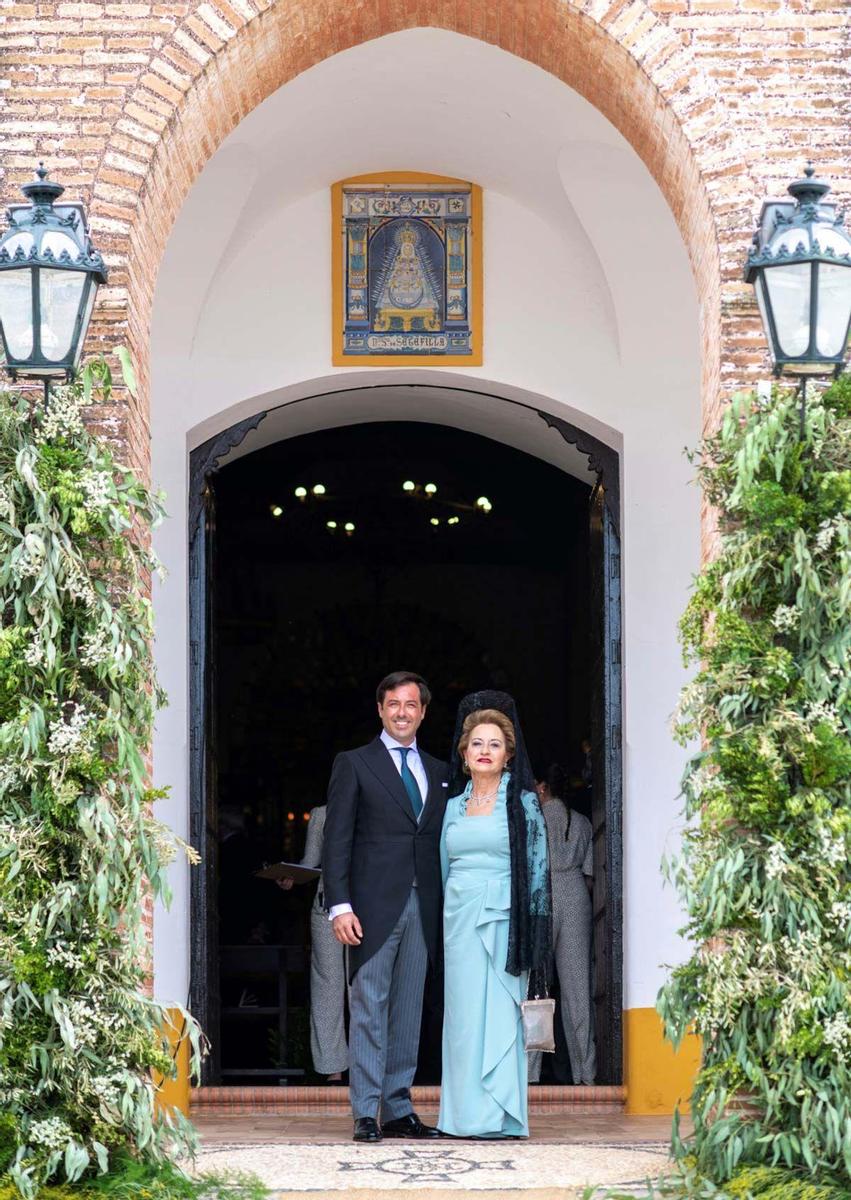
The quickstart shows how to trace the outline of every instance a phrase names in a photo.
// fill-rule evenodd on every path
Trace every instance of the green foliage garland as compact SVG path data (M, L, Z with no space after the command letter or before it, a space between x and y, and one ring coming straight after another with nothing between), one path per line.
M851 1180L851 692L851 379L844 376L819 397L810 397L802 425L796 396L776 389L768 402L751 395L737 397L699 456L699 481L720 517L720 554L700 574L680 627L687 661L698 664L698 673L682 694L674 725L681 744L701 743L684 772L684 792L689 822L681 855L671 869L689 919L686 931L696 949L689 960L674 971L657 1004L669 1037L677 1044L692 1027L702 1037L703 1057L692 1099L694 1133L686 1146L675 1139L677 1156L703 1179L724 1186L738 1168L751 1164L777 1169L791 1198L840 1194L814 1190L821 1176L841 1190Z
M191 1177L169 1164L153 1167L129 1160L120 1160L111 1166L109 1173L70 1184L46 1185L39 1190L39 1200L264 1200L270 1195L269 1191L256 1177L229 1173L224 1177L206 1173ZM0 1179L0 1200L20 1200L20 1193L12 1182L6 1184Z
M147 547L148 532L160 517L160 505L130 471L115 462L105 442L87 433L81 413L89 401L109 399L110 373L103 362L86 368L76 384L55 389L49 402L31 407L11 392L0 397L0 1172L27 1198L47 1180L75 1181L110 1169L117 1154L154 1165L192 1147L192 1129L178 1112L157 1112L151 1071L174 1074L165 1034L167 1014L144 994L149 953L142 916L149 898L168 897L164 869L177 850L174 839L152 816L144 759L160 694L153 681L148 573L158 565ZM196 1024L183 1013L196 1056L200 1039Z

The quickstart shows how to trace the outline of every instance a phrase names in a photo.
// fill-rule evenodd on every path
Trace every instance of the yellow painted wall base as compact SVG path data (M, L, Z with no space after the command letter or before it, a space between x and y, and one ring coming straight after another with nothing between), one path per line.
M697 1035L688 1035L677 1052L665 1038L660 1017L654 1008L638 1008L624 1011L625 1073L627 1091L626 1112L637 1115L670 1114L678 1103L682 1112L689 1112L688 1099L700 1064L701 1044Z
M177 1108L188 1116L190 1095L190 1060L188 1039L181 1037L183 1018L179 1010L169 1010L170 1023L166 1031L176 1063L177 1074L175 1079L165 1079L154 1071L154 1082L158 1089L157 1096L157 1105L162 1108Z

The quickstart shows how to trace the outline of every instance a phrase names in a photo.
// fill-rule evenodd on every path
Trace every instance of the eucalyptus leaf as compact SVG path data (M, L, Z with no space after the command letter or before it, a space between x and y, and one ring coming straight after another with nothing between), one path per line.
M123 381L128 390L135 399L137 396L137 383L131 357L126 347L122 346L117 346L116 352L121 368Z

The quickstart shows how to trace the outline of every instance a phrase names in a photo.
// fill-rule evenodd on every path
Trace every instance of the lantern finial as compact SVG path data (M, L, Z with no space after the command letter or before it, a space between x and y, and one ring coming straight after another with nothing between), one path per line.
M810 204L819 204L831 189L828 183L815 177L815 170L812 160L808 160L803 177L789 184L787 190L801 205Z
M48 179L48 172L41 160L32 181L21 186L21 190L27 198L33 205L41 207L51 207L56 199L64 193L65 189L62 185Z

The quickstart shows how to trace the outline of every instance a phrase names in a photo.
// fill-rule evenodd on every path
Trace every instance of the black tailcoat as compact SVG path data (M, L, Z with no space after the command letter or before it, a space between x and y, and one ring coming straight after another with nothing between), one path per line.
M447 795L448 764L418 750L428 778L428 794L419 822L415 818L411 802L387 747L377 738L366 746L337 755L329 783L323 853L323 874L326 904L329 909L340 903L350 903L364 930L361 946L350 948L349 969L351 977L384 944L398 921L416 878L423 929L431 963L437 960L440 936L442 891L439 854L439 842Z

